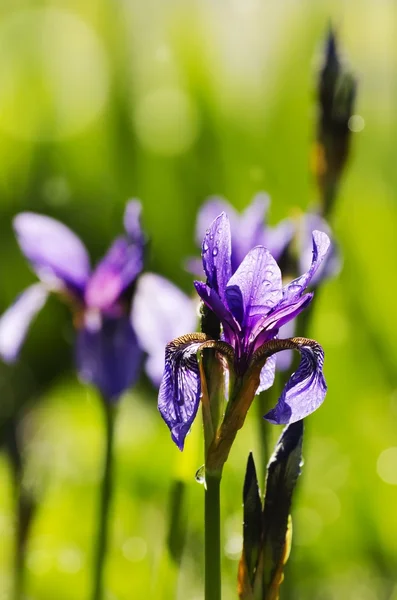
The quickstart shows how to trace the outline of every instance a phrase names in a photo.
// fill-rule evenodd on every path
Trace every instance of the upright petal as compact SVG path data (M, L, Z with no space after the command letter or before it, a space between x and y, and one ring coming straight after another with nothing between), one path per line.
M16 216L14 220L14 227L19 245L22 251L31 264L38 277L46 283L58 288L65 285L75 291L82 292L90 273L90 264L88 255L85 247L81 241L70 229L60 222L50 217L29 212L25 212Z
M0 318L0 355L5 362L12 363L17 359L19 352L27 334L28 329L33 319L43 306L47 298L48 293L41 284L34 284L25 290L6 311Z
M232 231L234 229L234 225L237 224L239 217L235 210L225 199L220 196L210 196L204 203L199 210L196 223L196 242L200 247L208 228L208 224L213 222L222 212L226 213L228 216Z
M195 331L198 318L197 304L169 281L158 275L151 273L145 273L139 278L135 292L131 315L132 323L135 330L141 347L148 355L145 367L148 374L155 386L159 386L164 372L164 347L174 339L186 333Z
M185 438L197 413L201 394L201 384L197 354L202 342L193 342L189 341L185 343L177 343L173 342L167 345L165 353L165 369L159 392L158 407L163 418L171 432L172 438L180 450L183 450Z
M124 219L123 221L125 230L129 237L130 241L141 245L143 246L145 238L141 225L141 215L142 209L141 204L139 200L130 200L127 204L124 215Z
M226 214L222 212L212 223L206 232L202 246L202 253L203 265L207 278L208 285L218 294L223 302L225 298L225 289L231 275L231 242L230 225L229 220Z
M97 308L103 311L111 311L115 303L126 289L135 279L142 269L143 263L143 248L141 244L132 243L125 237L119 237L114 242L103 259L99 263L95 269L87 284L85 294L85 301L88 307L93 308Z
M327 255L330 245L330 239L326 233L315 230L312 234L312 241L313 245L312 250L312 261L308 271L288 284L283 290L283 303L295 302L302 294L312 279Z
M302 346L298 348L301 354L301 360L297 371L293 373L286 385L275 407L264 416L268 421L274 424L286 424L295 422L302 419L316 410L322 403L326 394L327 388L323 374L324 352L320 345Z
M256 328L270 310L280 302L282 294L281 272L276 262L269 252L264 247L258 246L249 252L229 282L226 289L226 297L228 305L233 315L242 327L247 327L254 334Z
M234 346L233 340L240 330L240 327L227 307L223 303L218 294L211 288L203 282L195 281L194 285L197 292L201 298L205 303L213 312L221 322L223 327L226 341Z
M104 318L100 327L96 329L83 328L79 330L77 338L76 353L77 366L81 379L96 386L107 401L116 401L122 393L135 383L139 375L139 369L141 364L142 352L128 316L119 318Z
M330 248L324 260L313 277L311 283L314 286L318 285L322 280L335 276L339 273L341 266L341 259L340 254L334 240L332 240L332 236L330 228L325 220L321 216L314 212L308 212L302 216L299 234L299 264L302 273L310 268L312 253L312 231L318 230L327 234L331 240Z

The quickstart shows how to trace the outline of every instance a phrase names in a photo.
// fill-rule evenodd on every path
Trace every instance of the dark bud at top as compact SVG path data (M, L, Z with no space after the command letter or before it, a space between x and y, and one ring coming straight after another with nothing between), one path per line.
M220 330L221 328L219 319L216 316L205 304L204 302L201 302L200 308L201 324L201 331L215 340L220 340Z
M317 144L314 168L324 205L322 214L326 215L330 212L340 178L348 156L350 140L349 120L353 113L357 87L357 82L353 75L348 69L339 55L335 33L331 27L325 45L324 61L320 72L318 84L318 109Z

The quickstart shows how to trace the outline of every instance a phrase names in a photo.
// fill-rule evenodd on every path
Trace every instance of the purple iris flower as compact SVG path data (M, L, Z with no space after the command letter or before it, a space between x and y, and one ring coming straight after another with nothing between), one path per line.
M180 449L198 410L201 393L200 367L197 358L198 351L206 347L212 347L225 355L236 378L242 385L260 363L261 371L253 393L267 389L273 384L275 372L275 353L287 349L297 349L301 354L301 361L297 370L289 379L275 407L264 417L273 424L285 424L300 420L315 410L322 403L327 389L322 371L324 355L321 346L312 340L297 338L286 340L277 339L281 327L293 319L308 306L314 294L304 292L326 257L330 244L328 236L319 230L312 233L312 260L309 269L302 275L283 287L280 268L269 250L262 245L257 246L249 251L234 273L232 267L232 244L229 219L223 212L212 223L205 235L202 247L203 266L207 279L206 283L198 281L194 282L197 293L222 324L221 340L210 340L202 334L190 334L167 344L165 370L159 393L159 409L171 432L173 439Z
M136 200L127 204L124 219L125 235L116 238L106 254L92 271L87 251L81 240L67 227L51 217L28 212L17 215L14 220L14 227L20 248L41 282L26 289L0 319L0 354L6 362L12 362L17 358L31 322L37 313L43 306L50 291L58 293L71 305L77 330L76 347L76 359L78 372L82 379L95 385L107 400L117 399L138 377L142 353L129 316L133 285L143 266L144 237L140 223L141 206Z

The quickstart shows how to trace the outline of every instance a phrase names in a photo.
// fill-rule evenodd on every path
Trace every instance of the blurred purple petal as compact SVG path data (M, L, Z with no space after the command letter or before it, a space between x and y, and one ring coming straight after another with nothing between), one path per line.
M324 355L323 349L317 344L315 347L307 346L300 347L301 359L298 369L289 379L275 408L268 412L264 417L270 422L274 424L286 424L295 422L302 419L316 410L322 403L326 394L327 388L322 370L323 369Z
M231 246L230 225L229 220L226 214L222 212L211 224L206 232L202 246L202 256L204 269L207 277L208 284L219 296L224 302L225 296L225 289L231 275Z
M85 294L85 301L88 307L93 308L97 308L104 311L110 311L126 288L133 282L142 269L143 265L143 248L141 244L130 243L128 239L124 237L119 237L114 242L105 256L96 267L87 284Z
M277 354L277 370L282 371L288 370L291 366L293 358L293 350L284 350ZM295 320L291 320L281 327L279 331L278 337L281 339L285 339L289 338L294 337L296 324Z
M142 209L140 201L136 200L130 200L127 204L124 215L124 228L128 235L130 239L130 241L139 244L143 247L144 241L144 236L141 225L141 215Z
M273 385L275 377L276 366L276 362L277 358L275 354L267 359L265 364L261 371L260 376L260 384L255 394L257 394L268 389Z
M31 264L40 279L45 283L56 288L66 286L76 291L82 292L90 273L90 264L88 255L85 247L79 238L66 226L53 218L29 212L25 212L16 216L14 220L14 227L19 245L22 251Z
M212 196L207 199L198 212L196 226L196 239L197 245L201 247L202 242L204 238L209 225L223 212L227 214L232 228L238 217L238 216L235 210L225 199L220 196Z
M286 302L291 303L296 301L301 295L309 284L325 258L330 248L330 240L327 234L316 230L312 234L312 259L311 264L307 272L302 275L291 282L283 289L283 303Z
M77 337L76 350L76 358L79 374L81 378L97 387L106 400L112 401L117 400L123 392L135 383L138 377L142 356L142 351L138 344L137 338L131 324L128 316L116 318L103 318L97 329L89 329L85 327L79 330Z
M171 432L172 438L180 450L183 450L185 438L197 413L201 394L201 385L197 353L202 342L191 342L178 345L172 343L167 346L165 352L165 369L159 392L158 407L163 418Z
M277 262L280 260L283 254L293 239L295 231L294 223L290 219L285 219L273 227L267 227L263 244L270 252Z
M0 355L4 361L10 363L14 362L17 358L28 331L29 326L36 315L44 305L48 295L48 291L39 283L31 286L21 293L15 301L5 312L0 319Z
M136 289L131 313L132 323L135 330L141 347L148 355L145 368L154 385L159 386L164 372L164 347L174 339L184 334L195 331L198 318L197 304L169 281L158 275L151 273L145 273L139 278Z
M249 252L229 282L226 291L226 297L228 305L233 315L242 327L249 327L251 333L255 335L256 327L270 311L282 299L282 291L281 272L276 262L268 251L264 247L258 246Z
M230 221L231 225L232 245L232 272L234 273L244 259L248 252L258 245L263 245L267 247L267 232L265 226L265 219L268 209L270 201L269 197L266 193L262 192L256 195L252 201L241 215L237 215L235 219Z

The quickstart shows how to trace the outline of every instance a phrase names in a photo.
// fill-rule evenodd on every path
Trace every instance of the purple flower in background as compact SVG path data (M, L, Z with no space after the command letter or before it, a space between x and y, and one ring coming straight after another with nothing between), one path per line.
M197 412L201 394L201 383L197 352L210 344L220 352L224 351L236 377L242 381L265 356L265 361L253 393L268 389L273 383L275 371L275 353L288 348L298 350L301 354L301 363L287 383L276 406L265 417L274 424L284 424L300 420L315 410L324 401L326 386L322 371L324 355L321 346L312 340L301 338L282 340L277 339L281 327L296 317L312 301L313 293L304 293L327 254L330 244L328 236L320 231L314 231L312 237L312 260L309 269L302 275L283 287L280 268L269 250L262 245L257 246L249 251L234 273L232 267L232 243L229 218L223 212L212 223L205 235L202 247L203 266L207 279L206 283L194 281L197 293L222 324L222 340L210 340L202 334L189 334L167 345L165 370L159 393L159 410L170 429L175 442L182 450L185 437Z
M32 320L45 303L48 293L53 292L60 294L72 307L77 330L76 347L76 359L78 372L83 379L95 385L106 399L116 399L137 380L142 354L129 314L133 283L143 268L144 237L140 224L140 203L132 200L127 205L124 217L125 235L117 237L103 258L92 271L88 254L80 239L66 226L51 217L28 212L18 214L14 220L14 227L21 250L41 282L26 289L0 319L0 354L6 362L13 362L17 357Z
M229 218L232 238L231 253L231 273L235 272L249 251L258 245L263 245L268 249L277 262L293 238L294 232L294 223L287 219L272 227L266 224L266 218L270 202L269 196L262 192L256 195L249 206L240 214L223 198L215 196L208 199L203 205L198 213L196 227L196 238L197 244L200 248L208 226L221 212L225 212ZM190 259L188 263L188 268L193 274L202 276L203 272L202 260L198 259Z
M159 388L164 370L164 349L167 344L187 331L191 331L195 329L198 317L198 303L194 301L168 280L158 275L151 273L145 273L139 279L136 286L131 314L132 323L138 338L140 346L147 354L145 365L145 370L155 386Z

